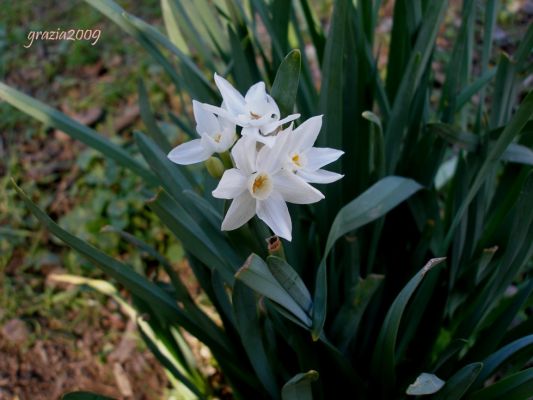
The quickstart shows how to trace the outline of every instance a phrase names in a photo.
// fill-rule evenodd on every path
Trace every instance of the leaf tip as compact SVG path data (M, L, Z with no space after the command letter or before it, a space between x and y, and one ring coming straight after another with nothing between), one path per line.
M423 268L422 271L422 276L423 276L433 268L437 265L443 262L448 258L446 257L442 257L438 258L434 258L429 260Z

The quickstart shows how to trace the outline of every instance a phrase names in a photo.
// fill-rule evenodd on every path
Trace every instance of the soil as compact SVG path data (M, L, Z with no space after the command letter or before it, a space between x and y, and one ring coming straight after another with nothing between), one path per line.
M0 328L0 400L44 400L59 399L62 394L79 390L90 391L118 399L161 399L167 382L166 376L152 354L147 350L140 349L138 340L135 336L135 327L132 322L124 323L119 316L104 309L100 318L100 325L109 325L112 319L119 319L124 327L120 330L115 322L113 328L122 338L115 343L101 339L105 334L103 330L87 329L79 333L56 333L48 338L31 340L28 346L28 339L32 334L24 321L17 319L10 320Z

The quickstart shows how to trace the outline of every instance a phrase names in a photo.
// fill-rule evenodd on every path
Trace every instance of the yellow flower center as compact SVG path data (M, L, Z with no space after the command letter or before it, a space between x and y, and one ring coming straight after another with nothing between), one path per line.
M271 193L273 188L273 184L270 176L266 173L257 173L251 176L249 185L249 189L250 193L253 197L257 199L262 200L266 199Z
M213 138L216 143L220 143L222 136L220 133L218 133L213 137L215 138Z
M259 115L251 111L250 110L250 114L252 118L252 119L256 120L261 118L261 115Z
M291 159L294 164L299 167L301 167L300 158L301 157L297 154L295 154Z

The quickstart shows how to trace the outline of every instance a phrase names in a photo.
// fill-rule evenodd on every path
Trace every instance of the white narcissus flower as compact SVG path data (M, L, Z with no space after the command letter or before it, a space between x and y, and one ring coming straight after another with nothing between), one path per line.
M173 162L178 164L187 165L202 162L207 160L215 153L222 153L228 151L237 139L235 124L210 112L199 102L193 100L193 110L196 123L196 129L201 139L190 140L176 147L168 153L168 158Z
M264 82L260 82L253 85L249 89L244 97L225 79L215 73L215 82L223 98L223 102L221 107L216 107L208 104L204 104L207 109L220 116L228 119L243 128L241 132L242 136L246 137L250 137L270 147L274 146L275 136L264 136L273 132L283 124L299 118L300 114L292 114L283 119L280 119L280 111L274 99L266 92Z
M320 169L324 166L337 160L345 152L334 149L313 147L322 126L322 116L316 116L309 119L292 131L292 126L278 133L278 141L272 151L281 152L285 154L285 159L284 168L292 171L298 176L307 182L323 184L335 182L343 177L343 175L333 172Z
M222 223L222 230L232 230L240 227L250 220L255 214L269 226L275 234L290 241L292 237L292 224L286 202L298 204L309 204L317 202L324 198L323 194L292 172L282 168L282 153L274 151L265 145L257 152L255 139L243 138L236 143L231 152L236 168L226 170L217 187L212 193L214 197L233 200Z

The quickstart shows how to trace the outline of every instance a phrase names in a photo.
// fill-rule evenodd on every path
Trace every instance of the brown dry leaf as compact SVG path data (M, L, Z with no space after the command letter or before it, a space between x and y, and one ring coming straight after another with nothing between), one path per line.
M124 369L120 363L114 363L113 370L114 375L119 389L122 395L126 397L131 397L133 394L131 384L126 373Z

